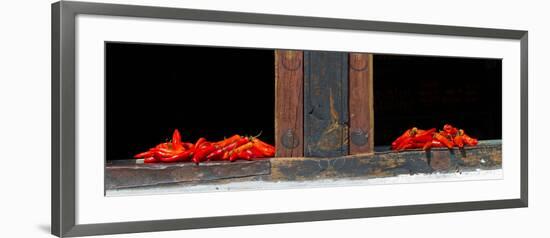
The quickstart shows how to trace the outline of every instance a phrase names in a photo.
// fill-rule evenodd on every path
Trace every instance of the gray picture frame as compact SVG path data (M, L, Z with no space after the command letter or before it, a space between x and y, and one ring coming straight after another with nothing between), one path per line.
M61 1L53 3L51 8L52 18L52 55L51 87L52 93L52 150L51 183L51 234L63 237L158 231L267 224L390 216L495 209L528 207L528 32L521 30L511 30L387 22L279 15L200 10L144 6ZM92 224L76 224L75 183L75 106L75 19L78 14L186 20L269 25L307 27L387 32L508 39L520 41L521 79L521 195L519 199L481 201L381 207L264 214L161 220Z

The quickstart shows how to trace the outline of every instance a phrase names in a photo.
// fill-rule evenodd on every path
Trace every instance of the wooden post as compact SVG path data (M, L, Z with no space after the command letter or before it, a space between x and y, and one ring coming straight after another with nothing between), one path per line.
M275 135L276 157L303 157L303 52L290 50L275 50L275 72L276 76L275 85L276 94L275 103Z
M349 53L349 112L350 122L349 139L350 137L349 150L349 154L373 153L374 149L374 122L373 99L373 55L364 53Z
M305 112L304 119L304 156L327 157L348 155L348 54L341 52L306 51L304 54L304 108Z

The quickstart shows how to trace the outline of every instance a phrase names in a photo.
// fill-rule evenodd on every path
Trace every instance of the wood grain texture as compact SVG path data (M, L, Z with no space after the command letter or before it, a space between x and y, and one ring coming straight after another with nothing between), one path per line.
M303 79L303 51L281 50L275 50L275 72L276 76L275 85L276 94L275 105L275 137L276 157L299 157L303 156Z
M270 180L275 181L303 181L319 179L350 178L376 178L410 174L449 173L459 173L467 171L502 169L502 148L500 140L497 141L481 141L479 146L461 149L455 148L450 150L446 148L435 148L429 151L417 150L412 150L401 152L390 151L367 154L350 155L326 158L277 158L271 160L271 173Z
M304 54L304 114L304 155L311 157L327 157L347 155L348 149L348 53L338 52L306 51Z
M213 162L208 162L197 165L193 163L151 164L144 164L142 160L126 160L114 161L106 165L105 189L114 189L149 186L187 182L218 182L223 183L233 179L248 177L253 177L270 174L270 161L266 159L267 160L227 162L229 161Z
M349 146L349 154L373 153L374 145L374 120L373 97L373 55L364 53L350 53L349 56L349 134L350 141Z
M489 141L480 141L478 146L460 149L434 148L430 151L416 150L409 150L401 152L387 151L364 154L319 158L297 157L282 157L253 161L246 161L240 160L235 162L219 161L211 161L196 165L192 163L154 164L143 164L143 160L129 160L107 162L106 171L105 189L111 190L152 186L156 188L160 186L192 186L204 184L225 184L233 182L254 181L278 182L283 181L310 181L318 179L365 178L376 178L410 174L449 173L455 173L459 174L465 171L492 170L502 168L502 144L500 140L493 140Z

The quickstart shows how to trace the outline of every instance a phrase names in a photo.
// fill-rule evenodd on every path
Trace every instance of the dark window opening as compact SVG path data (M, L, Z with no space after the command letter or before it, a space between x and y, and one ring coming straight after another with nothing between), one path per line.
M106 160L121 159L129 159L134 155L169 139L174 129L178 127L184 141L195 141L200 137L205 137L209 140L216 141L235 134L246 135L255 135L262 132L261 139L274 145L274 105L275 95L274 50L164 45L117 43L106 43Z
M485 59L442 57L435 57L392 55L374 55L374 76L373 87L374 95L375 145L379 146L388 145L405 130L415 126L419 128L442 128L444 124L449 123L459 128L463 128L469 135L482 140L493 139L500 139L502 131L502 63L500 59Z

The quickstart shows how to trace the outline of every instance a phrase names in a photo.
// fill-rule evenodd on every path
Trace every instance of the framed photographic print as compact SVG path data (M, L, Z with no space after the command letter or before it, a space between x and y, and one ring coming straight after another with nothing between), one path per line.
M527 31L324 18L63 1L52 4L52 233L60 237L233 226L523 207L527 207Z

